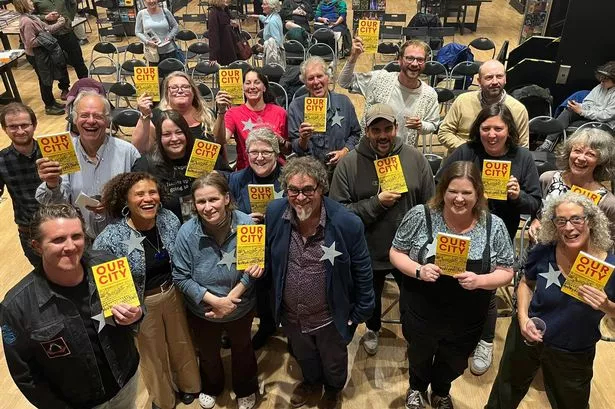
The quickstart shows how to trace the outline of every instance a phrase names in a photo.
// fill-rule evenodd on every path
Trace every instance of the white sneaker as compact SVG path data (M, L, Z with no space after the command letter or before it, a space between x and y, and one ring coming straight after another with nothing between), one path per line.
M377 332L371 330L367 330L362 339L363 346L368 355L374 355L377 353L379 341L379 336Z
M484 374L488 370L492 363L493 355L493 343L489 343L485 341L480 340L474 352L474 355L471 362L470 369L473 374L479 376Z
M246 397L239 398L237 399L238 405L238 409L251 409L255 406L256 402L256 394L254 393Z
M202 408L209 409L213 408L215 406L216 400L215 396L208 395L204 393L200 393L199 396L199 403Z

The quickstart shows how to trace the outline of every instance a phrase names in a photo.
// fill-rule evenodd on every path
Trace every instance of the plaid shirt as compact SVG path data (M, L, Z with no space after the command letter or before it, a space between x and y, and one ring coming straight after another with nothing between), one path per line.
M4 149L0 151L0 197L4 192L5 185L13 202L14 215L15 223L19 226L28 227L33 216L40 206L35 197L36 188L41 184L36 165L36 160L42 157L37 143L34 143L34 149L30 155L25 155L18 152L12 144Z

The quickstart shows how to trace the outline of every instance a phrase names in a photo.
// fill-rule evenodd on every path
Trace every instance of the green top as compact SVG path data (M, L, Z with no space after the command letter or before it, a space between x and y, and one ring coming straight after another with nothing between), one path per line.
M49 13L56 11L65 18L66 22L64 27L57 31L55 34L61 35L72 31L72 23L77 11L77 5L76 0L33 0L34 6L34 13L40 16L41 20L46 21L45 16Z

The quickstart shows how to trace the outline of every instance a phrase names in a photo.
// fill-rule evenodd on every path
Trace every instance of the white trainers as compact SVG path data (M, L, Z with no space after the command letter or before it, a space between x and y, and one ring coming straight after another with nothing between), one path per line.
M480 340L474 352L474 355L471 362L470 369L473 374L479 376L484 374L488 370L492 363L493 355L493 343L489 343L485 341Z
M238 405L238 409L251 409L255 406L256 402L256 394L254 393L246 397L242 397L237 399Z
M377 332L371 330L367 330L362 339L363 346L368 355L374 355L377 353L379 341L379 336Z
M200 393L199 396L199 403L202 408L209 409L213 408L215 406L216 400L215 396L208 395L204 393Z

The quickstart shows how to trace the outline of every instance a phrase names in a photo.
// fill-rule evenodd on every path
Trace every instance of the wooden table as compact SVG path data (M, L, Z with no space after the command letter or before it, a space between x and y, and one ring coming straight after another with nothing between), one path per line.
M443 19L444 17L443 25L446 26L458 27L462 36L464 33L464 29L467 28L476 33L481 5L483 2L490 2L493 0L445 0L443 3ZM448 15L447 11L455 7L459 7L459 11L461 14L461 19L454 22L447 22ZM474 18L473 22L466 22L467 7L476 7Z
M20 31L19 28L19 17L17 17L7 25L0 27L0 41L5 51L6 50L11 50L11 45L9 40L9 36L19 36ZM74 28L80 24L84 24L87 20L86 17L76 16L72 22L72 27Z
M12 67L16 65L19 58L25 55L25 51L21 49L22 50L10 50L0 53L0 55L7 53L9 59L8 61L0 62L0 75L6 91L0 95L0 104L7 104L11 102L21 102L20 95L14 78L12 72Z

